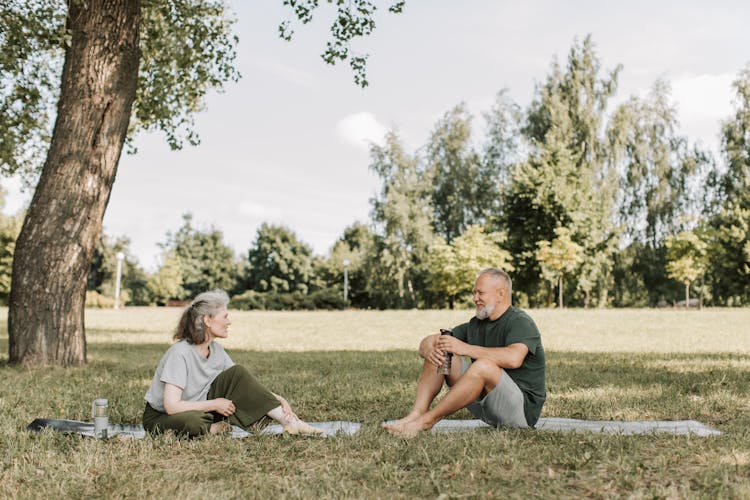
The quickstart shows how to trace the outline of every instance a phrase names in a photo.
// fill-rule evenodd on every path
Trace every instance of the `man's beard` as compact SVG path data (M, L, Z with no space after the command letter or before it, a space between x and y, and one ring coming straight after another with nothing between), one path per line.
M494 308L495 304L488 304L490 305L486 305L480 309L477 309L476 314L477 315L475 315L477 319L482 320L487 319L491 314Z

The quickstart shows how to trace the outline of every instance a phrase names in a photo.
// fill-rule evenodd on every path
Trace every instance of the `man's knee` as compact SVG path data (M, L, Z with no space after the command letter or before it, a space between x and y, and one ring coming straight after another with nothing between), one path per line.
M497 382L503 371L495 362L488 359L481 358L474 361L469 367L467 371L480 376L485 380Z

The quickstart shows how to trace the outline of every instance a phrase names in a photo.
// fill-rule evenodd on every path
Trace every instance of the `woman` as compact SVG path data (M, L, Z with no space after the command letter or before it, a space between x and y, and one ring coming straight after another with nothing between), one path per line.
M323 431L312 427L298 418L284 398L267 390L243 366L235 365L216 339L227 338L230 322L227 309L229 298L222 289L200 293L183 313L174 336L177 342L168 349L157 366L151 386L145 396L146 404L143 416L143 425L147 432L156 433L171 429L179 434L192 437L229 431L231 423L246 429L266 415L281 424L285 432L292 434L319 434Z

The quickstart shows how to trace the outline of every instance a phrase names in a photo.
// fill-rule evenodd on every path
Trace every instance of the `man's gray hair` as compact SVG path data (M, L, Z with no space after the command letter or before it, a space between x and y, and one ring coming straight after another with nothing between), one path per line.
M494 267L490 267L482 270L478 273L477 278L485 274L488 274L495 278L504 282L509 296L513 295L512 294L512 281L509 275L504 271Z

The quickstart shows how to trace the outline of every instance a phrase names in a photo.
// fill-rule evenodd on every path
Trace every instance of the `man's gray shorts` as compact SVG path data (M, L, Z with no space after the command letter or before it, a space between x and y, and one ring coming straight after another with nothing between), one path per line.
M493 390L484 397L469 404L466 408L475 416L491 426L528 427L524 413L524 400L522 392L509 375L504 370L500 380ZM462 376L472 364L469 360L462 358Z

